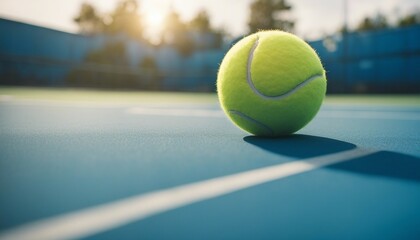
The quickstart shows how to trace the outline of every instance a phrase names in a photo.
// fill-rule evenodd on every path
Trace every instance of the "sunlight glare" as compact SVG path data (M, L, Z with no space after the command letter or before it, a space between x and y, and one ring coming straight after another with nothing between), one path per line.
M153 42L159 41L161 32L162 32L164 25L165 16L164 12L161 12L155 11L153 12L149 12L145 14L145 22L147 29L148 34L152 41Z

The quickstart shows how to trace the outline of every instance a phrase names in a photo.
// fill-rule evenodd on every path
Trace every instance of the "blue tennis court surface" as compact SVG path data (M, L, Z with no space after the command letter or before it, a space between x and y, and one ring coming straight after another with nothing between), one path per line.
M0 239L261 239L420 239L420 98L414 97L414 103L397 102L393 104L374 102L328 100L310 124L291 137L275 139L253 137L233 126L221 111L214 96L203 102L199 96L190 96L190 101L98 101L94 102L15 98L11 96L2 95L0 105Z

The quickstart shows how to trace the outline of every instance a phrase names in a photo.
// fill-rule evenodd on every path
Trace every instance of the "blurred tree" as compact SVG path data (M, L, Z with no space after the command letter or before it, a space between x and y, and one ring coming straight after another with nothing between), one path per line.
M164 22L164 27L162 37L162 42L166 43L167 44L172 44L175 42L176 36L182 33L186 32L187 27L185 23L181 20L179 15L176 11L172 9L166 16Z
M123 33L130 37L138 40L143 39L144 28L142 18L138 10L138 5L136 0L120 0L114 10L109 15L102 17L98 14L95 8L91 4L85 3L82 4L79 14L73 19L79 26L80 32L87 34L94 34L101 33L116 34Z
M148 81L147 89L152 90L160 90L161 88L161 80L162 80L159 75L159 69L155 60L152 56L146 56L140 63L140 68L144 74Z
M341 24L337 30L337 32L344 34L342 33L348 33L352 31L353 30L349 28L346 24L342 24L342 26Z
M124 42L116 41L118 42L110 42L104 45L102 48L89 52L85 58L86 62L93 63L107 64L118 65L128 65L128 60L126 56L126 51Z
M165 19L164 26L164 30L162 36L162 43L164 44L171 45L175 46L182 55L187 56L191 54L195 49L194 42L190 35L188 31L187 24L182 21L179 15L176 11L172 9L168 14Z
M197 32L203 35L202 36L202 37L211 39L211 43L205 43L205 46L200 47L203 49L214 48L221 48L223 44L223 39L225 35L226 34L224 30L220 29L213 28L210 23L210 17L207 12L208 11L202 10L197 13L197 14L193 19L188 22L187 27L189 31Z
M402 27L403 27L420 24L420 11L415 12L417 13L412 13L405 16L398 20L397 25L397 26Z
M138 71L129 67L129 61L126 55L125 43L118 41L111 41L100 48L89 52L85 58L84 64L75 67L67 76L67 82L68 86L77 87L91 87L98 88L121 89L143 89L147 87L145 83L146 81L144 76L139 75Z
M79 31L83 34L95 34L100 33L104 31L104 24L103 20L97 12L95 8L91 5L87 3L82 3L81 7L77 16L73 19L79 27Z
M359 31L364 31L376 29L375 28L374 24L371 18L369 17L365 17L358 25L356 29Z
M358 25L356 29L358 31L368 31L375 30L384 29L389 27L389 24L387 18L384 14L380 13L378 13L375 17L371 18L369 17L365 17Z
M286 17L284 14L292 10L292 6L288 4L286 0L254 0L250 7L250 19L248 25L251 33L255 32L259 30L280 29L286 31L293 31L294 26L294 22Z
M215 39L213 43L213 46L211 47L218 49L222 48L223 46L224 37L227 35L224 29L218 29L217 31L216 29L214 33Z
M120 1L115 9L109 16L109 22L106 26L105 30L109 33L115 34L122 33L126 34L126 35L135 39L143 39L144 26L141 15L138 12L138 5L136 0L120 0Z
M198 12L198 13L189 23L189 29L190 29L202 32L212 32L213 30L210 25L209 15L208 14L205 10L202 10Z

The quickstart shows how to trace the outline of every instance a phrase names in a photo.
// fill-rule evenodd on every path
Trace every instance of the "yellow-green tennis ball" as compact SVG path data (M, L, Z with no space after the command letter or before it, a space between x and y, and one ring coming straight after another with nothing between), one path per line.
M326 75L320 60L315 51L305 42L296 36L287 32L273 30L255 33L244 38L232 47L226 55L219 69L217 84L219 100L224 111L235 124L247 132L259 136L282 136L291 134L299 130L312 120L320 108L326 92Z

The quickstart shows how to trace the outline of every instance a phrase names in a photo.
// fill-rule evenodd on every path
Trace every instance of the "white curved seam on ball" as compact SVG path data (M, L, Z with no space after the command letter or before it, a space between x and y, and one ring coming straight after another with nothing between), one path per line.
M259 91L258 90L253 83L251 73L251 65L254 57L254 53L259 44L259 38L257 35L257 38L254 44L251 49L248 59L247 64L247 80L248 84L253 91L255 93L261 97L265 99L272 100L276 100L288 97L289 96L308 84L318 78L323 77L323 74L317 74L310 77L297 85L292 89L287 92L277 96L269 96L265 95Z
M235 110L228 110L229 113L235 114L241 117L254 123L268 131L270 134L274 134L274 132L271 128L264 124L254 119L239 111Z

